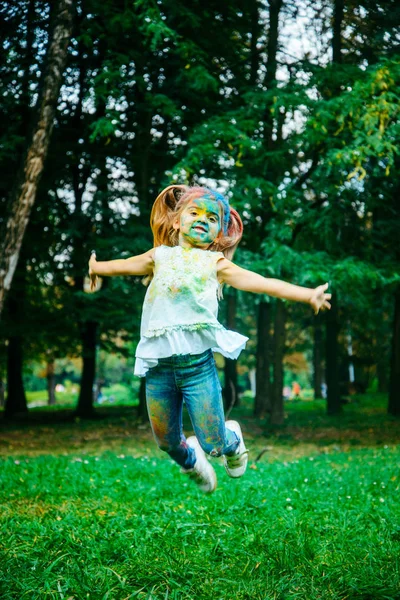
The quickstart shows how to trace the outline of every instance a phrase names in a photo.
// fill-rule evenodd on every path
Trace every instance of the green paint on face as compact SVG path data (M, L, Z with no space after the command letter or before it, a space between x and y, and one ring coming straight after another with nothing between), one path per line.
M180 217L179 238L179 244L184 247L189 247L208 248L214 241L217 237L221 229L221 219L220 208L216 200L208 195L189 202L182 212Z

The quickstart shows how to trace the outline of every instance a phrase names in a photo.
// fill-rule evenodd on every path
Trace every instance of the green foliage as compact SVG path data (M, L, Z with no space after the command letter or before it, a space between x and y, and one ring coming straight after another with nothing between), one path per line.
M348 169L347 181L355 177L361 182L367 175L367 168L370 176L381 176L380 171L388 177L399 152L399 98L398 91L400 79L400 62L398 58L385 59L381 64L371 66L364 71L359 71L354 79L341 94L331 99L321 101L316 103L314 115L310 120L309 125L312 129L315 142L323 142L328 132L332 132L331 147L326 158L328 176L332 169ZM373 174L372 169L377 170Z
M177 35L176 31L170 28L165 21L166 17L162 14L158 4L154 2L146 0L137 0L132 4L136 10L139 24L139 29L143 35L145 41L149 46L151 51L154 52L158 50L162 50L165 46L166 41L172 40L177 43Z
M121 353L131 357L139 335L140 310L145 290L138 279L118 278L104 281L99 293L85 294L82 283L90 250L96 248L100 261L142 253L152 245L148 221L151 205L161 188L173 181L195 183L205 181L222 188L242 215L245 227L238 263L264 274L312 287L328 280L338 293L342 322L351 319L364 358L369 344L374 348L376 363L382 358L377 340L390 336L391 295L398 281L399 97L400 64L397 54L398 8L393 0L385 5L367 0L362 7L353 1L345 5L342 65L299 55L293 63L287 38L279 31L279 83L271 85L265 74L272 67L265 52L268 22L260 5L136 0L132 3L91 0L77 3L77 19L48 160L27 235L27 311L19 326L24 333L25 358L43 358L48 350L55 357L81 354L81 325L91 320L99 324L99 345L112 353L122 341ZM17 12L11 4L5 11L5 53L0 65L1 83L0 119L4 124L0 141L0 167L3 174L0 192L0 225L5 219L7 200L23 148L38 87L48 29L49 3L22 1ZM308 26L322 32L319 42L327 51L330 40L330 12L317 7ZM255 337L255 299L243 299L239 323ZM296 19L302 7L283 6L283 21ZM367 340L363 335L366 311L370 315ZM247 361L254 361L254 340ZM2 324L3 338L13 332ZM293 307L289 316L299 317ZM312 348L310 338L304 350Z
M116 122L112 120L111 121L109 116L103 117L94 122L91 126L92 132L90 136L90 141L93 142L99 138L105 138L108 140L115 135L116 127Z

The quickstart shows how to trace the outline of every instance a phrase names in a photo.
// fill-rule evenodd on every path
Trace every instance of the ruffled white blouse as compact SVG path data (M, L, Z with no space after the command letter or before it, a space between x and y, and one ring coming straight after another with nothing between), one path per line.
M192 354L199 354L210 348L226 357L236 359L245 346L248 338L236 332L225 329L217 320L219 283L217 277L217 261L223 257L223 253L193 248L160 246L155 249L154 258L154 275L146 294L143 305L141 325L141 338L136 350L135 375L143 377L149 369L157 365L159 358L165 358L173 355Z

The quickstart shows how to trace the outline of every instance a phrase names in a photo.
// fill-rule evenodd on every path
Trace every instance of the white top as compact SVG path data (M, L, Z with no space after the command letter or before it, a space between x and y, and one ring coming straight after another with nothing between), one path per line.
M136 350L135 375L144 376L148 369L157 365L159 358L185 354L199 354L210 348L227 357L236 359L247 342L248 338L238 333L227 330L217 321L219 283L217 277L217 261L223 257L223 253L194 248L159 246L154 251L154 276L149 286L144 300L141 325L141 338Z

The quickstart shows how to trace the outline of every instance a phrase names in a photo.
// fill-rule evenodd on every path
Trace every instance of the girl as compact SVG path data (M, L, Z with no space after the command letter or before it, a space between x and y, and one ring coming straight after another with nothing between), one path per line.
M226 284L243 290L311 304L315 313L330 306L331 294L326 294L327 283L314 289L304 288L275 279L269 279L237 266L230 260L242 236L243 226L239 215L222 195L207 188L172 185L161 192L154 203L151 215L151 226L154 238L154 247L143 254L126 259L98 262L93 251L88 264L92 290L96 288L97 276L144 275L150 283L144 301L141 325L141 338L136 351L135 375L146 377L146 399L150 421L155 439L160 448L168 453L181 467L181 471L195 481L203 492L210 493L217 489L216 473L205 456L223 456L227 474L234 478L242 476L246 469L248 456L239 424L235 421L224 421L224 416L220 385L212 352L217 351L229 358L236 359L249 339L238 333L226 330L217 320L218 300L221 296L221 285ZM184 400L196 435L186 439L182 430L182 408Z

